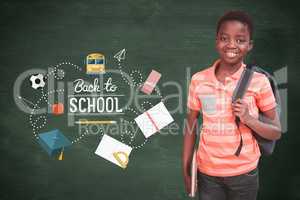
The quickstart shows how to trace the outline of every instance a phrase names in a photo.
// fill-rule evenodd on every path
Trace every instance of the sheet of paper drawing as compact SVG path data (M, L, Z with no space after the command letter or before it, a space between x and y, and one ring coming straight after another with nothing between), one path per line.
M165 106L162 102L161 102L156 105L144 113L135 118L135 120L137 124L146 138L150 137L152 135L169 124L174 121L172 117Z
M123 168L126 168L128 162L129 156L132 150L133 149L129 146L107 135L103 135L102 139L99 144L95 152L95 154L96 154L113 163Z

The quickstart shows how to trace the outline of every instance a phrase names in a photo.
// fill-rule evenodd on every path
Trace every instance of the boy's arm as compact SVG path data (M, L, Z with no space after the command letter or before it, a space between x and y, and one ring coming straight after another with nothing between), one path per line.
M263 121L261 121L250 116L248 120L246 120L246 125L262 137L268 139L272 140L276 140L280 139L281 135L281 126L278 114L275 107L273 109L263 112Z
M262 112L263 116L263 120L262 121L251 116L249 113L248 105L242 100L238 99L236 103L233 104L233 110L235 115L239 117L242 123L243 123L262 137L271 140L278 140L281 136L281 126L279 118L278 113L275 108Z
M194 150L194 146L196 141L196 138L197 122L199 114L199 111L188 109L187 121L184 132L183 151L182 157L183 165L183 172L186 190L188 194L189 193L191 188L191 183L190 170L191 162Z

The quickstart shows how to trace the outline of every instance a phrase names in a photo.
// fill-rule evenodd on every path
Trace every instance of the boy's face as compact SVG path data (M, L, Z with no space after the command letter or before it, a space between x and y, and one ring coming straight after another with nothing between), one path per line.
M220 59L224 62L228 64L236 64L242 61L247 54L252 48L253 47L252 42L250 39L250 33L247 25L244 24L238 21L225 21L221 26L217 35L216 42L216 48L220 56Z

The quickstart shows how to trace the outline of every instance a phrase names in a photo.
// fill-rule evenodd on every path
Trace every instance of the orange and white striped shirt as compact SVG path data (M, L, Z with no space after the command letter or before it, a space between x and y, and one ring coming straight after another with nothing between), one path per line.
M189 109L201 111L203 119L202 130L201 128L199 147L197 153L197 158L198 170L207 175L223 177L234 176L249 172L257 167L259 161L260 153L258 144L248 127L240 122L240 133L238 131L231 105L232 101L232 96L238 82L245 67L245 63L232 75L225 78L225 85L218 81L215 75L215 69L221 60L217 60L212 66L193 75L189 88L189 92L187 105ZM260 73L254 72L251 81L243 99L248 105L250 115L258 119L259 111L263 112L272 109L277 105L269 81L265 75ZM241 132L243 140L243 146L240 155L236 157L235 153L240 143L240 134Z

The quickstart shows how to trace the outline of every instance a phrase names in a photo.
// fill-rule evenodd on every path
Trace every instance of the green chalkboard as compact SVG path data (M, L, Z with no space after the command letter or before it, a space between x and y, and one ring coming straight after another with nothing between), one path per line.
M298 115L298 94L291 92L297 88L300 72L299 47L299 14L297 5L291 1L248 1L226 0L213 1L141 0L118 1L114 0L94 0L86 1L64 0L40 1L2 0L0 4L0 75L0 107L0 200L23 199L28 200L131 199L159 200L189 199L184 191L181 162L183 124L186 113L187 87L192 74L209 66L217 57L214 47L216 23L218 19L225 11L237 9L246 11L253 17L255 24L254 48L246 61L259 63L272 73L287 66L289 72L288 81L283 81L281 89L288 89L289 99L288 126L285 134L277 145L275 154L271 157L262 159L260 163L260 187L258 200L300 199L300 179L298 155L299 132L296 126ZM127 168L123 169L98 156L94 153L101 139L101 134L88 135L65 151L63 162L47 155L35 139L28 114L21 111L16 104L13 94L14 83L20 74L29 69L39 69L44 70L63 62L70 62L85 69L85 59L88 54L101 51L106 57L106 70L119 70L118 63L113 56L119 51L126 48L126 60L122 63L123 70L128 73L138 69L144 81L153 68L163 74L158 84L162 96L166 97L178 92L177 84L181 88L177 97L166 99L165 104L169 110L174 110L180 103L180 109L173 113L174 122L178 127L174 134L157 134L149 138L145 145L132 151ZM58 128L70 138L78 136L78 126L68 127L66 114L58 117L50 116L43 130ZM33 90L27 77L22 85L21 96L35 103L39 99L40 91ZM129 90L122 77L115 75L113 79L126 100ZM66 66L66 80L71 81L86 74L77 72ZM135 145L143 144L144 139L139 131ZM137 115L132 113L123 118L128 120ZM151 104L158 103L154 99ZM109 72L104 77L110 77ZM115 139L121 138L116 134ZM119 120L119 116L113 118ZM131 139L125 138L127 142Z

